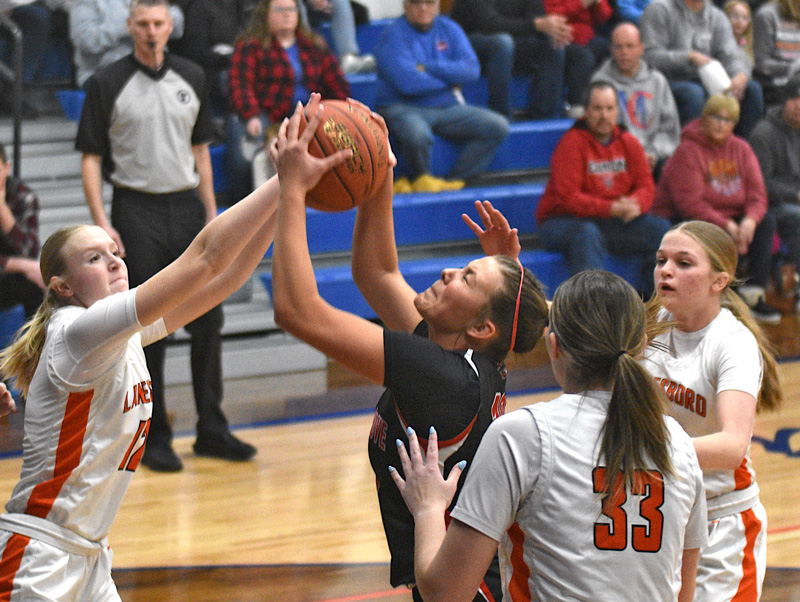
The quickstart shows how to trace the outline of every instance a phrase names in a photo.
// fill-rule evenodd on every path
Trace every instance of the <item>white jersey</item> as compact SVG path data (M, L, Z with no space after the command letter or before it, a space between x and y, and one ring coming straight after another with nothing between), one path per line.
M718 419L716 400L719 393L728 390L744 391L757 399L762 379L763 363L755 336L728 310L723 308L718 316L700 331L687 333L674 329L654 339L672 351L664 351L651 346L645 354L644 365L662 386L671 404L675 417L691 437L699 437L721 431ZM758 497L758 489L748 447L743 462L737 470L704 470L704 477L710 519L728 515L751 507ZM660 317L667 320L672 318L666 311Z
M90 542L99 542L107 536L142 454L151 416L150 381L142 346L164 336L166 332L162 319L143 331L136 317L134 290L103 298L87 309L73 306L56 309L48 323L44 347L27 396L21 477L6 508L5 520L13 523L13 531L35 537L49 524L55 524L57 533L73 533Z
M661 480L642 472L642 489L626 492L608 516L601 511L601 490L604 474L602 458L598 459L601 431L606 419L611 393L594 390L581 395L565 394L549 402L526 407L495 420L485 435L451 516L498 541L504 600L675 601L681 586L680 572L683 549L700 547L707 539L705 500L701 473L691 440L672 418L665 417L670 438L670 455L676 476Z

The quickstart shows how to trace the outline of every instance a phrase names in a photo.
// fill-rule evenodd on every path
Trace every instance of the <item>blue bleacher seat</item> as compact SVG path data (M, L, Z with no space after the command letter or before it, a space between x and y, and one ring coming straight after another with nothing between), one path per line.
M209 147L209 151L211 159L214 185L214 193L220 194L229 190L229 182L225 166L225 162L226 144L214 144Z
M18 330L23 326L25 319L25 313L22 305L16 305L14 307L0 311L0 348L4 348L11 343Z

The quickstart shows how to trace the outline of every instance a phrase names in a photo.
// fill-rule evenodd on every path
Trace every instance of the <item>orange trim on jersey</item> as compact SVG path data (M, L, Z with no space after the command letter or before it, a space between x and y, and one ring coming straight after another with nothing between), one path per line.
M531 602L531 595L529 587L530 569L524 561L524 534L516 522L507 531L512 547L510 558L511 564L511 575L508 586L509 594L512 602Z
M745 457L742 461L741 465L734 471L735 490L740 490L745 489L752 484L752 476L747 467L747 458Z
M751 508L741 513L742 520L744 525L746 542L744 550L744 557L742 562L743 576L739 584L738 590L730 602L756 602L758 599L758 585L756 559L754 553L755 541L761 530L762 524Z
M8 540L0 560L0 602L10 602L14 579L19 569L26 548L30 541L29 537L14 533Z
M452 438L447 440L440 440L438 444L439 450L452 446L460 442L469 435L477 419L477 413L469 424L463 431ZM396 402L395 403L395 409L405 431L409 425L405 420ZM427 438L423 438L419 432L417 435L418 439L423 448L427 448Z
M94 390L83 392L71 393L68 398L65 412L62 422L55 463L53 477L35 486L30 496L25 513L34 516L45 519L49 513L64 483L79 464L81 457L91 403Z
M496 602L491 592L489 587L484 580L482 581L479 587L479 592L487 602Z

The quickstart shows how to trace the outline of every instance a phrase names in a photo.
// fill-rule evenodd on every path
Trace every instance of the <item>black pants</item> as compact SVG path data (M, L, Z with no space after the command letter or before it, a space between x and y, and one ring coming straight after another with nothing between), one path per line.
M125 246L130 285L137 286L172 262L186 249L205 223L205 210L195 190L164 194L153 194L115 187L112 199L112 225L118 231ZM222 400L221 347L220 333L223 321L222 306L217 306L185 327L191 337L191 366L193 390L198 416L197 433L213 434L228 432L228 423L220 407ZM172 432L168 422L164 398L164 370L166 342L162 340L146 347L144 351L152 383L152 397L153 413L149 435L150 442L171 444Z
M43 301L43 292L37 285L33 283L21 274L15 273L5 273L0 275L0 309L9 309L19 304L23 305L25 313L26 320L31 319Z

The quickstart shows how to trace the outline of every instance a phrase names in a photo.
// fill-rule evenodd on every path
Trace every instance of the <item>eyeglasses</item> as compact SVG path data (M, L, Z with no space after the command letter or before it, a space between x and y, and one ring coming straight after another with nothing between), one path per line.
M736 120L730 117L726 117L721 115L715 114L708 114L707 116L712 119L716 121L729 124L736 123Z
M269 11L280 14L287 13L297 13L297 9L296 5L291 7L270 7Z

